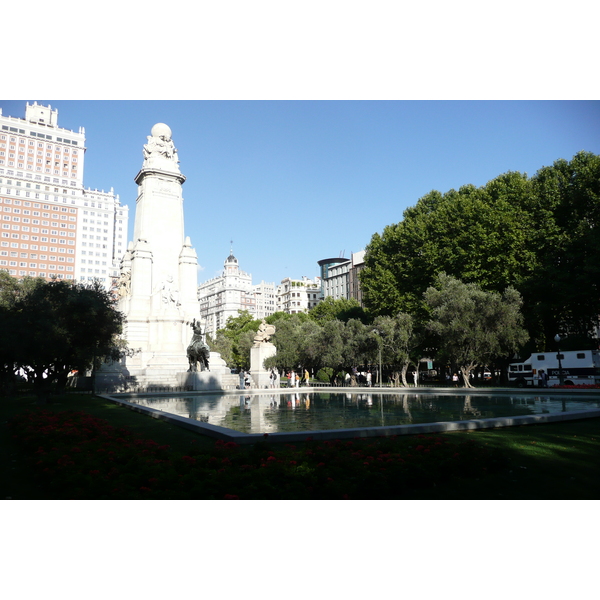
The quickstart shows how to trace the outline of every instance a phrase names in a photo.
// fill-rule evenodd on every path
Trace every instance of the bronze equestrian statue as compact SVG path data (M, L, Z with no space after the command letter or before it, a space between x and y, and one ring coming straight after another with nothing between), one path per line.
M200 323L194 319L191 325L194 332L192 339L187 349L187 356L189 363L189 367L188 372L207 371L209 370L209 365L210 349L207 344L203 341ZM198 362L200 365L200 369L198 369Z

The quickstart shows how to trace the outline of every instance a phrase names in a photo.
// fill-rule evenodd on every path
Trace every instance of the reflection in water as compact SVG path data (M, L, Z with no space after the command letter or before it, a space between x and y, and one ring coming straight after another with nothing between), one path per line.
M472 406L472 396L466 394L463 408L463 412L465 416L465 419L476 417L481 417L481 411L476 407Z
M247 433L265 433L398 425L420 423L560 412L599 408L600 402L597 398L584 399L573 396L443 395L429 394L325 393L296 393L291 394L229 395L208 395L172 397L134 398L128 401L181 416Z

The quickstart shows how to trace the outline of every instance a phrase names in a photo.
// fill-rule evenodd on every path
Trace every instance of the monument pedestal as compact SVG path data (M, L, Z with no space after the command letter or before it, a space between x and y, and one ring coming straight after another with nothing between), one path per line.
M259 389L269 388L271 383L270 376L270 371L264 368L263 364L266 359L276 354L276 348L271 342L260 342L259 344L252 347L250 351L250 364L251 362L250 375Z

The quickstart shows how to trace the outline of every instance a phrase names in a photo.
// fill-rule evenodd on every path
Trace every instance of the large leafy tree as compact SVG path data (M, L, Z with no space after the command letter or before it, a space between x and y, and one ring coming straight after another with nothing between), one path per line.
M346 322L336 319L326 319L322 325L302 313L274 322L277 328L272 341L277 348L277 354L264 362L267 368L276 367L283 372L300 367L311 369L315 372L323 368L330 369L332 383L338 373L343 372L353 373L351 368L365 363L368 359L374 343L368 327L357 319L350 319Z
M207 334L207 344L211 351L217 352L226 363L230 367L234 366L233 357L233 344L231 339L224 334L223 330L218 330L214 338L209 334Z
M25 373L39 397L45 397L52 387L63 388L66 383L69 372L76 370L81 372L98 367L104 359L117 359L122 348L117 338L122 329L123 315L115 309L113 298L98 280L87 285L59 280L49 282L39 279L26 279L16 284L7 284L3 278L4 318L8 326L4 340L7 351L3 354L4 362ZM12 299L5 298L12 295Z
M405 210L403 222L385 227L383 235L375 234L367 248L365 259L366 268L360 274L365 303L373 313L391 315L397 312L422 313L422 295L439 272L446 272L467 282L476 282L488 289L500 290L519 281L536 267L528 241L535 223L532 216L522 208L531 194L530 185L526 177L518 173L507 173L490 182L483 189L468 185L444 194L434 191L419 200L417 205Z
M332 383L338 373L343 372L350 373L354 385L356 383L353 368L368 362L370 351L372 354L373 339L367 326L357 319L351 319L346 322L336 319L325 321L315 341L314 352L320 355L320 366L330 368Z
M412 316L406 313L398 313L392 317L383 315L376 318L373 323L373 332L377 340L378 351L381 350L381 357L382 363L388 365L392 373L392 379L397 385L401 379L403 386L408 386L406 375L408 368L412 363L418 371L419 359L419 345L420 337L417 332L415 320Z
M366 249L365 268L360 275L366 307L375 315L392 315L402 310L423 319L427 314L422 295L433 283L437 274L444 272L466 283L478 283L484 290L501 292L508 286L514 286L523 296L525 321L536 349L545 349L556 332L568 333L572 343L579 346L587 341L600 313L600 237L598 231L600 216L600 157L583 151L569 162L562 160L542 169L532 179L515 171L501 175L480 188L469 185L444 193L432 191L403 213L403 221L386 227L381 234L375 234Z
M307 340L311 339L319 328L318 324L308 318L306 314L297 314L282 316L272 321L276 329L274 336L270 341L277 347L276 355L267 359L264 366L268 368L276 368L282 373L292 370L296 370L303 366L307 367L312 365L312 357L306 354Z
M593 330L597 326L600 305L600 156L581 151L569 162L562 160L557 161L550 167L543 168L533 177L532 181L539 203L537 210L538 229L535 244L538 249L538 265L533 275L520 287L525 301L525 313L538 349L544 350L551 347L551 341L556 333L568 334L564 347L574 349L589 345Z
M308 312L309 316L316 321L321 324L329 320L337 319L346 322L352 319L357 319L366 324L368 316L357 300L353 298L348 299L344 298L335 299L331 297L327 297Z
M214 346L210 348L217 352L217 346L221 349L225 350L225 355L221 355L230 367L239 367L245 369L249 369L250 365L250 351L251 341L258 330L261 321L253 318L249 311L245 310L240 310L237 317L228 317L225 328L218 331L215 340L211 340ZM215 341L219 342L214 345Z
M493 291L487 292L475 283L466 283L445 274L440 274L436 277L435 285L427 289L424 296L425 301L431 312L431 316L428 327L439 339L439 357L447 360L458 367L462 375L465 387L472 387L469 376L475 367L490 364L499 358L508 358L522 345L528 340L528 334L524 328L521 310L522 300L519 293L513 287L508 287L502 294Z

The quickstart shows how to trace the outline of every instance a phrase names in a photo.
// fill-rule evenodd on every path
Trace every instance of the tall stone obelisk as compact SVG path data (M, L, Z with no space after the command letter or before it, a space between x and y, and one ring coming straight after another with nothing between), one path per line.
M144 159L142 167L135 179L138 186L133 238L122 260L119 309L125 314L124 336L130 348L136 350L136 354L125 359L127 373L143 384L173 384L177 374L187 371L186 349L192 334L189 324L201 314L197 294L197 255L184 231L182 186L186 178L180 172L177 152L171 137L171 130L167 125L160 123L154 126L143 149Z

